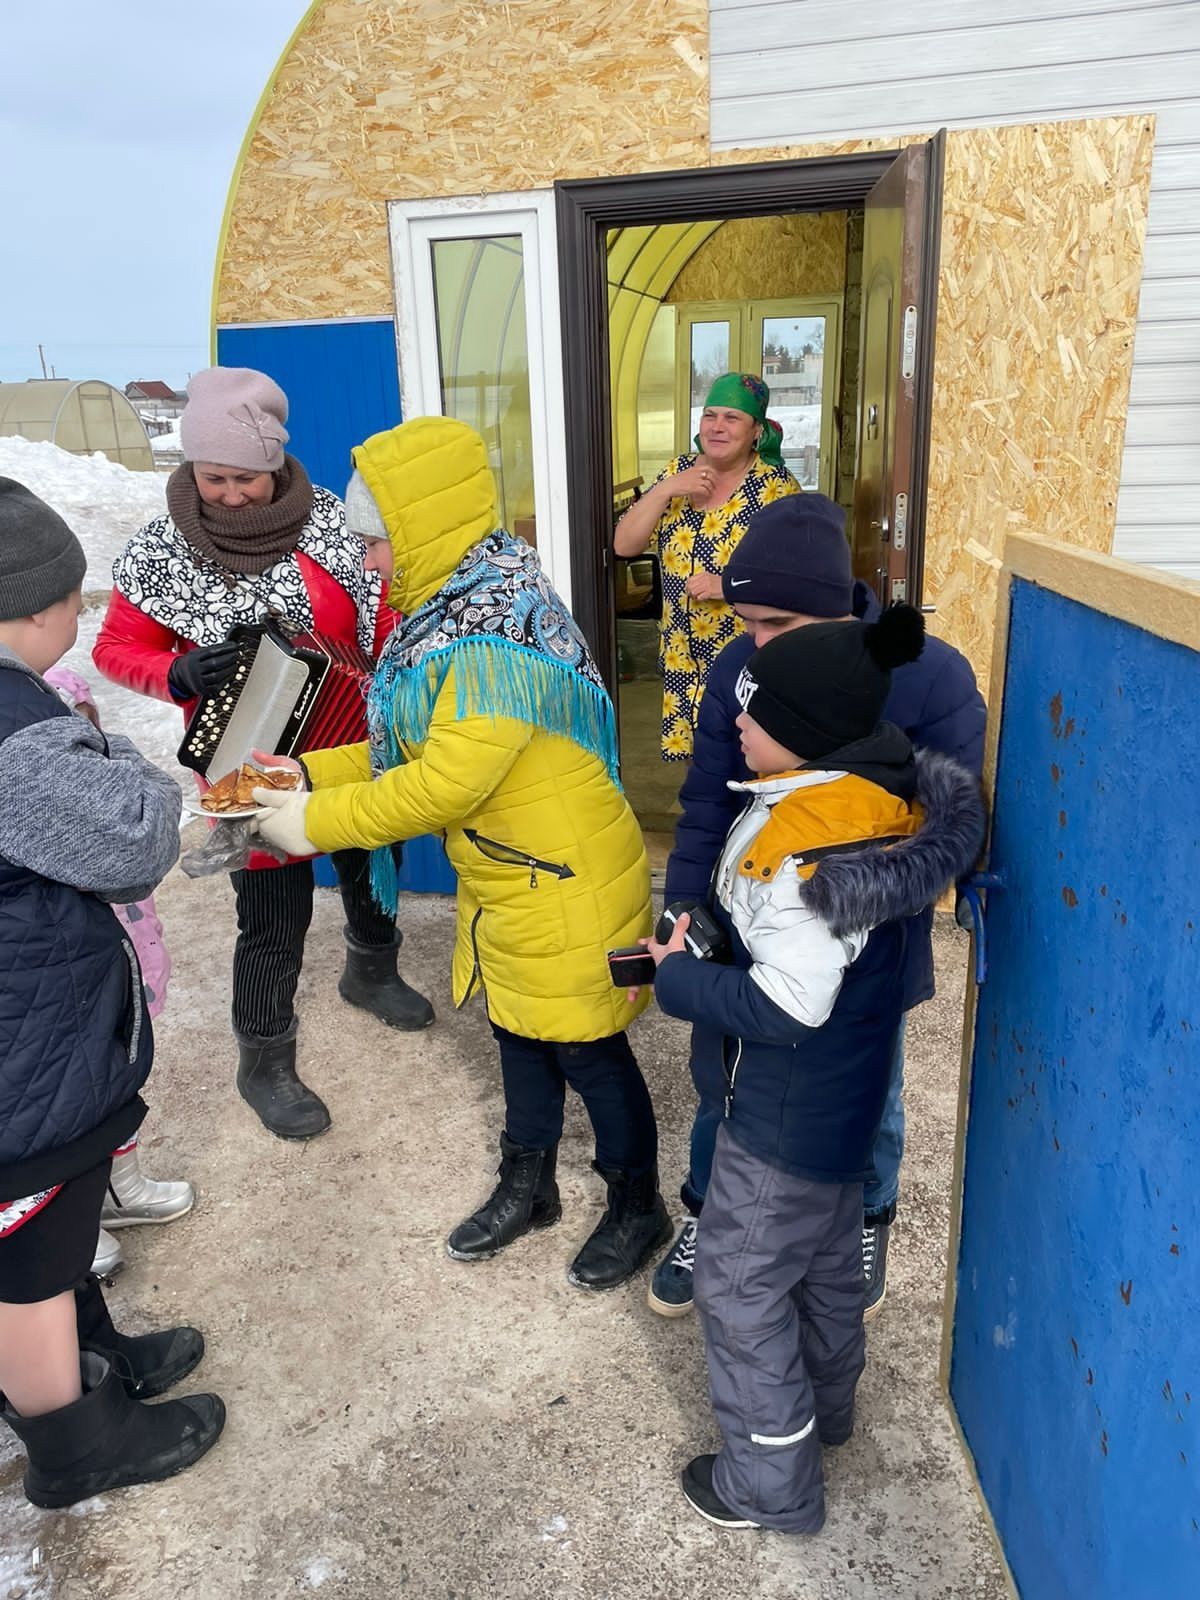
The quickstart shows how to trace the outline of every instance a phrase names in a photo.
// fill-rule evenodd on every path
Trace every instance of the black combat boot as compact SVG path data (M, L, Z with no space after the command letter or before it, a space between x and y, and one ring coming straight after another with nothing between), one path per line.
M193 1464L215 1443L225 1423L225 1407L217 1395L201 1394L148 1406L130 1397L111 1364L96 1353L85 1351L80 1354L82 1397L57 1411L31 1417L17 1414L0 1395L0 1414L25 1445L28 1461L24 1479L25 1494L34 1505L50 1509L64 1507L114 1488L165 1479Z
M190 1325L138 1336L121 1335L114 1327L97 1276L91 1274L74 1290L80 1348L100 1355L111 1363L128 1394L143 1399L160 1395L194 1369L203 1357L205 1346L202 1334Z
M489 1259L526 1232L554 1225L561 1217L561 1204L555 1176L557 1144L546 1149L526 1149L513 1143L503 1132L500 1137L501 1161L498 1171L500 1182L484 1205L452 1231L447 1242L448 1253L454 1259L467 1261Z
M275 1039L238 1035L239 1059L237 1086L242 1097L255 1111L266 1128L278 1137L292 1139L308 1139L329 1129L331 1121L327 1108L319 1097L300 1081L295 1068L297 1023L294 1019L288 1033Z
M605 1180L608 1187L608 1205L599 1223L574 1260L568 1274L570 1283L595 1290L613 1288L625 1282L672 1236L673 1226L658 1187L657 1168L635 1175L624 1169L605 1169L593 1161L593 1167Z
M389 1027L404 1031L418 1031L431 1025L435 1018L432 1004L405 982L398 974L397 965L400 940L398 936L391 945L379 946L366 945L354 939L347 928L344 932L347 951L345 968L338 985L339 994L347 1002L367 1011Z

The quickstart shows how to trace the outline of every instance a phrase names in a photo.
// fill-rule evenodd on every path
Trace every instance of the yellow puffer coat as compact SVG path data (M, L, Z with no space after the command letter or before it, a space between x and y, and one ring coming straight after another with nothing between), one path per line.
M583 1042L606 1037L627 1026L649 1000L631 1006L610 980L605 953L652 931L648 865L638 823L602 761L571 741L510 717L457 716L454 671L449 672L435 703L426 742L406 750L408 761L372 780L366 744L305 755L315 792L307 807L305 829L321 851L372 847L440 831L459 880L457 935L452 974L454 1001L461 1005L482 985L492 1021L513 1033L554 1042ZM354 452L355 463L384 517L396 564L388 601L409 615L443 586L469 548L497 527L495 488L482 441L471 429L452 420L423 417L371 438Z

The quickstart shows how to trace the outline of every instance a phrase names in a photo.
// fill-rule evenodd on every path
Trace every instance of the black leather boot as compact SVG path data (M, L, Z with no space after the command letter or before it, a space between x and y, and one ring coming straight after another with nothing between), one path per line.
M529 1150L515 1144L503 1132L500 1139L501 1161L498 1171L500 1182L484 1205L452 1231L447 1242L448 1254L454 1259L467 1261L489 1259L526 1232L554 1225L561 1217L561 1204L555 1176L557 1144L545 1150Z
M238 1035L239 1057L237 1088L243 1099L253 1108L269 1131L281 1138L308 1139L328 1130L331 1120L323 1101L299 1079L295 1068L297 1024L294 1020L288 1033L275 1039Z
M102 1356L112 1364L127 1393L133 1397L150 1398L160 1395L194 1369L203 1357L205 1346L202 1334L190 1325L134 1337L122 1334L114 1328L97 1276L91 1274L74 1290L80 1348Z
M345 968L337 988L343 1000L367 1011L389 1027L405 1031L417 1031L430 1026L435 1019L432 1004L399 977L397 969L399 938L390 946L369 946L355 940L347 929L344 933L347 951Z
M190 1466L212 1447L224 1427L225 1407L217 1395L199 1394L150 1406L130 1398L111 1364L97 1354L84 1351L80 1357L83 1397L56 1411L32 1417L17 1414L0 1395L0 1415L24 1443L28 1458L23 1487L29 1500L40 1508L60 1508L120 1486L162 1480Z
M599 1223L574 1260L568 1274L570 1283L595 1290L613 1288L625 1282L673 1235L673 1225L658 1189L657 1168L635 1176L623 1169L605 1169L593 1161L593 1167L605 1180L608 1187L608 1205Z

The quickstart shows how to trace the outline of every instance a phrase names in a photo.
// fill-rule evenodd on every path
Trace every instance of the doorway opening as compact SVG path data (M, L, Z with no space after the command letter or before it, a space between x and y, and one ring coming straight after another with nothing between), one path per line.
M556 185L573 608L619 705L625 788L648 836L653 865L666 858L686 761L663 759L660 661L661 584L654 556L619 559L612 551L613 523L673 457L688 451L708 382L723 370L753 371L773 391L769 413L784 427L783 458L802 489L820 489L845 508L855 570L884 600L920 598L943 138L898 152Z

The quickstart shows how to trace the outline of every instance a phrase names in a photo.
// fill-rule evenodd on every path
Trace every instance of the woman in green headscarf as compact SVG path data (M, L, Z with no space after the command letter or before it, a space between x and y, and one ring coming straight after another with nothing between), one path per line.
M636 556L649 548L660 560L663 602L659 660L664 678L662 752L664 761L691 759L696 714L710 668L723 647L742 631L742 623L722 598L721 573L756 511L778 498L799 492L799 485L781 462L782 429L766 415L770 392L762 379L752 374L726 373L712 385L701 414L695 454L677 456L617 524L613 546L620 557Z

